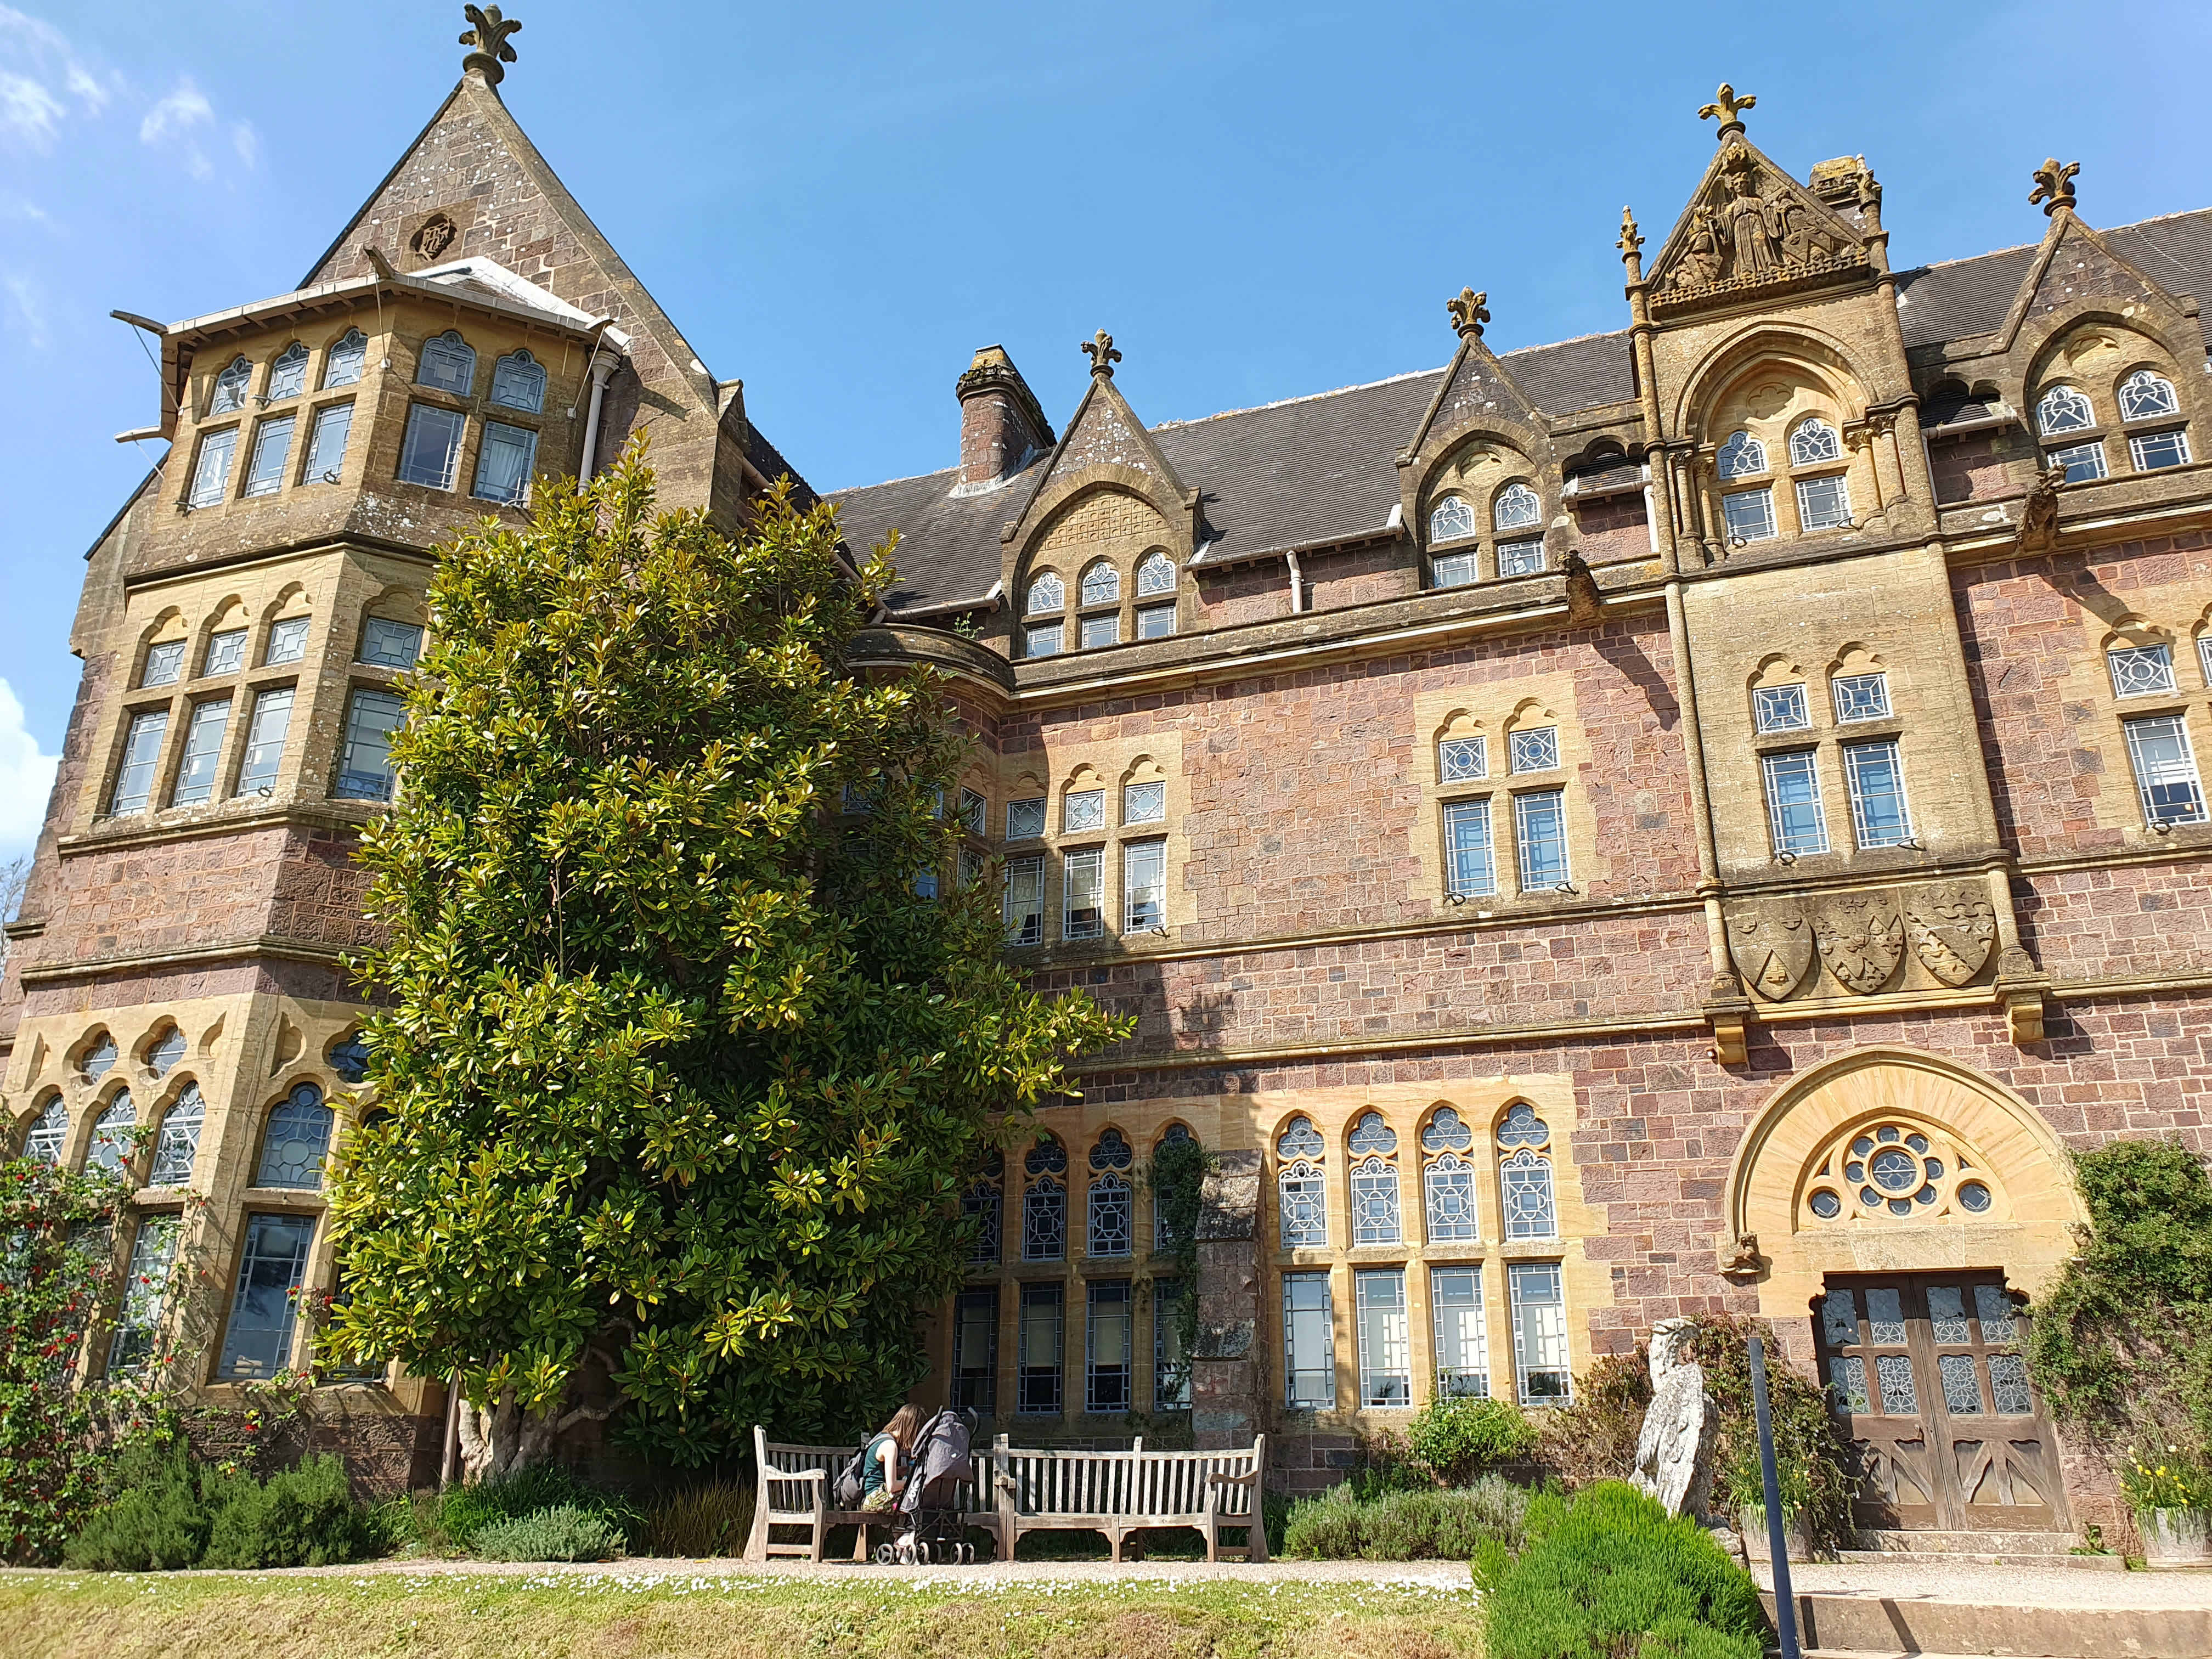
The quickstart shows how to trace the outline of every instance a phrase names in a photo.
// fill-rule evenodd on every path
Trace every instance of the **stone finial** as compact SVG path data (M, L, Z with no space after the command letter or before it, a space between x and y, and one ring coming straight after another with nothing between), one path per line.
M1123 354L1114 347L1112 335L1102 330L1097 332L1093 340L1082 343L1081 350L1091 359L1091 372L1094 377L1113 378L1114 370L1111 364L1122 359Z
M2031 204L2042 204L2046 216L2053 215L2061 208L2073 210L2075 206L2075 190L2072 181L2080 170L2079 161L2061 164L2053 156L2032 173L2037 186L2028 198Z
M1486 292L1477 292L1470 288L1463 288L1460 295L1447 301L1447 308L1455 331L1463 338L1470 335L1480 337L1483 331L1483 325L1492 319L1486 305Z
M508 43L508 37L521 28L520 20L506 18L497 4L483 7L466 3L463 10L471 27L459 35L458 43L475 48L464 57L464 71L479 71L488 86L496 86L504 76L504 64L516 61L517 52Z
M1732 134L1741 134L1745 129L1739 112L1756 106L1755 94L1736 95L1731 84L1723 82L1717 88L1715 100L1702 106L1699 112L1700 119L1717 117L1720 122L1716 139L1723 139Z
M1624 204L1620 236L1615 246L1626 255L1633 254L1644 245L1644 240L1638 233L1638 228L1629 206Z

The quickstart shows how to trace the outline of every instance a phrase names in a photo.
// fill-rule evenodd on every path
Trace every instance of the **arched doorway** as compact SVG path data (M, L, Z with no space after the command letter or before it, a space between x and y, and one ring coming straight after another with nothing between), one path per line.
M1798 1353L1811 1352L1864 1465L1857 1516L1861 1527L1992 1532L2063 1529L2066 1517L2058 1449L2022 1360L2025 1297L2042 1289L2073 1248L2069 1228L2083 1218L2062 1146L2037 1112L1994 1080L1942 1057L1901 1048L1865 1049L1807 1073L1785 1086L1749 1126L1731 1170L1729 1199L1734 1232L1757 1236L1759 1308Z

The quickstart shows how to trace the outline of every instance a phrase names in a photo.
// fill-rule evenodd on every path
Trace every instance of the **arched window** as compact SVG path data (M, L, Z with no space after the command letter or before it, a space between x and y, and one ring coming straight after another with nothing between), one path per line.
M2147 368L2135 373L2119 385L2118 395L2122 420L2130 422L2179 414L2178 397L2171 382Z
M1093 1176L1088 1195L1087 1255L1093 1257L1125 1257L1133 1253L1133 1201L1131 1186L1124 1173L1133 1163L1133 1151L1117 1129L1105 1129L1088 1156Z
M155 1186L183 1185L190 1180L196 1158L197 1149L204 1119L204 1103L196 1083L187 1081L161 1119L149 1181Z
M304 392L309 355L304 344L295 341L273 360L266 398L271 402L295 398Z
M1276 1151L1280 1164L1279 1174L1279 1204L1281 1245L1284 1249L1325 1246L1328 1243L1325 1177L1321 1160L1325 1143L1309 1119L1303 1115L1294 1118L1278 1138Z
M1065 608L1065 589L1063 581L1057 574L1048 571L1038 575L1030 584L1024 605L1025 614L1035 615L1058 611Z
M1055 1138L1042 1136L1024 1161L1029 1181L1023 1196L1023 1260L1027 1261L1060 1261L1066 1256L1066 1196L1064 1177L1068 1164L1065 1149Z
M1166 1206L1158 1201L1155 1188L1155 1249L1164 1250L1171 1249L1176 1242L1172 1234ZM1166 1149L1194 1143L1194 1138L1187 1126L1177 1122L1170 1126L1160 1138L1155 1147L1155 1160Z
M60 1096L51 1096L45 1108L31 1125L26 1136L22 1156L30 1162L58 1164L62 1156L69 1131L69 1114Z
M1496 1132L1500 1155L1501 1194L1507 1241L1556 1237L1557 1224L1548 1126L1527 1103L1516 1103L1511 1106Z
M1176 587L1176 574L1174 562L1163 551L1156 550L1146 555L1136 568L1136 591L1139 596L1171 592Z
M369 1051L362 1033L357 1030L332 1044L326 1053L327 1063L341 1080L350 1085L358 1085L366 1080L369 1061Z
M1442 498L1432 508L1429 521L1429 532L1431 542L1441 542L1474 535L1477 528L1474 513L1470 504L1461 495L1449 495Z
M252 365L241 355L235 358L216 378L208 411L209 416L213 416L237 411L242 408L249 390Z
M1516 483L1507 487L1497 498L1493 508L1494 526L1500 531L1524 528L1540 524L1541 517L1540 501L1535 492L1524 483Z
M1395 1158L1399 1138L1377 1112L1368 1111L1358 1120L1346 1140L1351 1162L1349 1184L1351 1197L1352 1244L1399 1243L1402 1237L1399 1178Z
M316 1085L301 1082L270 1115L265 1128L255 1183L257 1187L314 1190L321 1185L321 1163L328 1149L334 1116Z
M137 1122L134 1103L128 1088L118 1091L96 1119L87 1162L88 1166L118 1175L122 1174L133 1148L128 1137Z
M2047 390L2037 405L2039 428L2043 434L2049 434L2088 428L2094 424L2094 409L2088 398L2076 388L2062 385Z
M365 364L366 340L361 331L354 327L331 345L326 356L323 380L323 389L332 389L357 383L362 377Z
M541 413L548 373L526 348L495 361L490 401L494 403L532 413Z
M476 354L457 331L450 330L423 343L418 363L416 383L465 398L471 392L476 366Z
M1840 439L1836 428L1814 416L1800 423L1790 434L1790 447L1792 465L1805 465L1833 460L1840 458L1842 452Z
M146 1063L157 1079L166 1076L183 1057L186 1050L186 1040L181 1030L174 1025L169 1025L160 1033L147 1051Z
M1717 467L1720 478L1729 479L1761 474L1768 470L1764 445L1747 431L1740 430L1734 434L1719 447L1717 456Z
M1120 597L1120 572L1110 562L1102 559L1094 562L1083 571L1080 585L1080 601L1084 605L1100 605L1117 602Z
M1421 1146L1425 1156L1424 1182L1427 1237L1430 1243L1480 1240L1480 1233L1475 1196L1474 1168L1467 1157L1473 1146L1473 1132L1453 1107L1439 1107L1421 1135Z
M1004 1154L994 1149L963 1198L963 1215L975 1223L976 1230L970 1246L969 1259L971 1263L992 1264L999 1261L1002 1247Z
M118 1057L118 1048L112 1035L103 1033L97 1042L86 1050L80 1064L81 1075L88 1081L96 1081L112 1067Z

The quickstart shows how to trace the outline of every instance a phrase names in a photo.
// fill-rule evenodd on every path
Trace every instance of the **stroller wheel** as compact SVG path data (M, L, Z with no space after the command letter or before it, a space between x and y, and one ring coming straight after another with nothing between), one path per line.
M917 1545L919 1559L924 1564L931 1564L934 1559L933 1547L926 1541Z
M888 1542L877 1546L874 1553L876 1561L878 1565L888 1565L893 1564L896 1558L893 1546Z

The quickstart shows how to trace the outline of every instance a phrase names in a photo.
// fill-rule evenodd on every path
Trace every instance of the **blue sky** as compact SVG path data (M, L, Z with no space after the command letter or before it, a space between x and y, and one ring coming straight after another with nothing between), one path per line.
M1488 291L1498 349L1620 326L1624 316L1614 235L1626 202L1656 251L1712 149L1695 112L1723 77L1758 96L1749 136L1798 176L1823 157L1863 152L1883 182L1896 264L1957 258L2037 238L2028 171L2048 153L2080 161L2083 216L2104 225L2212 204L2212 151L2201 135L2212 8L1860 4L1850 8L1263 4L611 5L517 0L519 58L501 90L526 131L719 375L744 378L751 415L811 483L826 489L933 470L955 459L954 380L978 344L1004 342L1057 422L1073 405L1085 372L1076 343L1103 325L1127 353L1118 382L1148 422L1185 418L1438 365L1453 345L1442 302L1464 283ZM77 680L66 639L88 544L156 454L111 439L155 418L155 380L137 337L109 308L179 319L289 289L419 129L459 73L459 5L388 0L374 6L0 3L0 368L8 513L0 522L0 860L29 842Z

